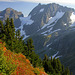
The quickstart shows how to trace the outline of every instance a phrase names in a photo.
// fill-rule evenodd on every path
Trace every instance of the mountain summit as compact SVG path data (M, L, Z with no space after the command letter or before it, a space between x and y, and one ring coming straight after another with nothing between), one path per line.
M71 21L70 17L72 12L74 12L74 9L61 6L57 4L53 3L51 4L44 5L38 4L29 14L29 16L24 18L25 17L22 17L20 18L22 22L22 23L21 27L23 24L23 31L24 29L27 36L28 34L28 36L34 33L35 32L40 31L38 30L43 30L45 27L48 31L47 27L48 28L47 26L52 26L54 24L53 30L54 29L57 29L59 27L60 28L61 27L63 29L66 27L64 26L66 25L62 25L63 22L63 24L67 23L65 24L68 24L68 27L70 25L69 21ZM62 21L61 26L60 24L58 25L54 25L57 24L59 21L59 19L60 21L62 17L63 20Z
M0 12L0 20L2 20L4 22L7 18L11 19L9 18L13 18L15 25L19 26L20 24L21 26L21 22L19 18L19 17L23 17L23 16L22 12L18 12L18 11L11 8L6 8L5 10L1 11Z

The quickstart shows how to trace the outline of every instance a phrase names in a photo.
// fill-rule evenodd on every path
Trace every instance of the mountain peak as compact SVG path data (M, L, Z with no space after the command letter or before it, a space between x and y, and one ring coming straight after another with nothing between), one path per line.
M58 12L64 12L65 13L65 12L74 12L74 9L71 8L65 7L58 4L55 4L55 3L46 4L46 5L44 4L42 5L40 3L28 14L31 15L31 19L35 21L39 21L37 23L39 26L41 28L44 24L48 23L50 17L54 17ZM41 22L40 22L41 21ZM40 23L39 22L40 22Z
M40 6L42 4L40 3L37 5Z
M8 7L10 8L6 8L5 10L13 10L15 9Z
M17 26L16 27L21 25L20 19L18 18L23 17L25 16L21 13L23 12L17 12L19 11L12 9L14 8L6 8L6 9L0 12L0 21L1 19L4 23L7 18L10 18L8 19L13 18L15 26L16 24Z
M16 10L15 10L12 8L7 8L4 10L8 11L12 12L10 11L16 12L20 14L22 14L22 12L20 12Z
M11 8L6 8L6 9L0 12L0 16L3 16L5 18L3 19L11 18L16 19L20 17L24 17L23 16L22 12L18 12L18 11Z

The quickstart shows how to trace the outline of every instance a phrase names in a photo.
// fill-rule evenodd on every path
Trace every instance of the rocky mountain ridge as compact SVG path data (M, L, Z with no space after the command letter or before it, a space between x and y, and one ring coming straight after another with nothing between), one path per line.
M16 27L21 25L21 21L20 21L19 17L24 17L22 13L23 12L18 12L18 11L11 8L7 8L5 10L1 11L0 12L0 20L2 20L4 22L7 18L11 19L9 18L13 18L14 22L14 23Z

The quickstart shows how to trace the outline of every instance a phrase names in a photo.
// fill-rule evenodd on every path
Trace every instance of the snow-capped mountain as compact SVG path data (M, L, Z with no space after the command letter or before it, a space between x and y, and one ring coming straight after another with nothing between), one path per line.
M75 10L71 8L65 7L62 6L54 3L50 4L44 5L39 4L31 11L27 17L23 17L23 14L21 13L17 15L19 17L16 19L14 19L15 24L15 28L16 30L20 29L21 30L21 34L24 38L23 39L25 40L30 37L33 39L35 47L35 52L40 55L41 58L45 57L44 56L44 54L47 54L49 57L50 59L51 56L56 58L61 58L59 59L63 62L62 63L70 67L71 70L75 75L74 70L75 70L74 63L75 63L74 58L75 60L74 56L75 52L74 49L75 51L75 36L74 38L75 30ZM4 20L3 16L0 12L0 19ZM11 16L11 14L8 15ZM13 18L16 16L12 17ZM9 11L11 11L10 9ZM18 23L17 21L18 19ZM4 14L5 16L5 13ZM68 63L65 63L66 62Z

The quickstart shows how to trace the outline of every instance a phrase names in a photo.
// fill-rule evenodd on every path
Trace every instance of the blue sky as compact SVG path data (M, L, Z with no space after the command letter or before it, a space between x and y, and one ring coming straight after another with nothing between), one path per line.
M0 11L5 10L3 9L9 8L9 7L14 9L18 11L20 11L25 15L23 16L27 16L32 9L36 6L38 5L38 3L26 2L1 2L0 0Z
M9 8L9 7L14 9L18 11L20 11L25 15L23 16L27 16L32 9L36 6L38 5L38 3L46 4L51 3L57 3L61 5L66 6L73 8L75 8L75 0L0 0L0 11L5 10L3 9Z

